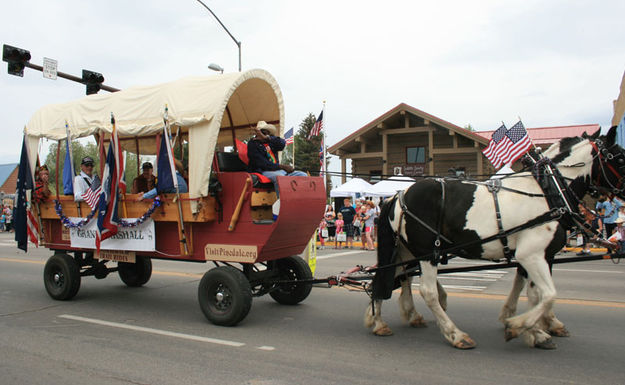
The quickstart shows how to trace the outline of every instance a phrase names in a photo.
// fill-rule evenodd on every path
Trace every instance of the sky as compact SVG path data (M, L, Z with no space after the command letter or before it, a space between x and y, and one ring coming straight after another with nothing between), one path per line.
M470 124L475 130L495 130L503 121L510 127L521 117L526 127L535 127L597 123L607 130L612 117L612 101L617 98L625 67L625 1L530 0L464 1L332 1L204 0L242 45L242 70L261 68L267 70L278 80L285 102L286 128L297 127L309 113L318 115L325 100L325 125L328 145L332 145L402 102L462 127ZM195 0L113 0L1 1L4 16L0 28L1 43L30 50L32 63L41 65L45 56L58 61L58 70L80 76L82 68L103 73L106 85L122 89L132 86L157 84L189 76L217 74L206 67L215 62L231 73L238 70L238 47L208 11ZM26 68L24 78L8 75L4 61L0 65L0 129L2 133L0 164L18 162L23 128L35 111L44 105L77 99L85 96L85 86L63 79L45 80L40 72Z

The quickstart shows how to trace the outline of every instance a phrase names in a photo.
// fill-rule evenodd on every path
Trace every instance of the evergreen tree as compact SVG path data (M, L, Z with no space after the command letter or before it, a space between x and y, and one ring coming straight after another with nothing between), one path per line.
M316 116L309 112L309 115L303 119L295 136L295 169L310 173L312 175L319 175L320 167L320 154L322 135L316 136L308 139L310 132L316 121ZM331 177L326 173L326 180L327 192L331 189ZM292 159L292 145L286 152L289 165ZM328 156L326 156L326 165L325 169L327 170L330 162Z

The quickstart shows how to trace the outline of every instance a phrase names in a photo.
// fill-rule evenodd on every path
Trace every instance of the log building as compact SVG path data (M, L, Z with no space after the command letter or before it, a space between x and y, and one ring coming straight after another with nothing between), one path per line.
M401 103L327 149L329 153L337 156L341 161L342 183L346 182L346 174L347 159L351 160L352 174L368 180L373 183L388 176L400 174L408 176L436 175L441 176L462 173L471 178L480 180L496 171L482 152L490 140L493 131L474 132L463 128L406 104ZM527 128L528 134L536 146L546 147L564 137L581 135L585 131L590 134L600 128L598 124L536 128Z

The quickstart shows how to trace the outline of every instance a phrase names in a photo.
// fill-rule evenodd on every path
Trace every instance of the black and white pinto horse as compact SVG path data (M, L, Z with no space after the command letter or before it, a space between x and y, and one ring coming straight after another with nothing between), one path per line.
M378 269L373 281L373 297L365 315L365 326L372 329L375 335L389 335L393 333L380 315L382 300L390 298L394 289L401 286L399 304L401 317L413 327L424 327L426 322L414 307L411 289L411 278L404 274L407 265L414 266L419 263L421 272L420 293L435 317L443 336L456 348L466 349L477 346L468 334L458 328L446 313L446 293L437 280L437 260L432 258L437 238L442 244L439 249L451 248L455 245L468 245L450 254L475 259L498 260L505 258L502 239L482 240L501 233L500 225L506 230L522 226L551 210L540 186L529 171L501 178L502 187L497 194L499 211L492 193L484 183L451 179L446 180L424 179L417 182L405 191L401 203L398 196L388 199L381 210L378 233ZM520 266L513 288L500 314L500 320L504 323L506 340L521 336L530 347L555 348L550 335L567 336L568 332L563 323L557 319L552 308L557 293L550 272L550 262L566 241L566 228L555 218L506 236L509 249ZM615 143L616 128L612 127L606 136L599 136L599 130L593 135L563 139L546 150L544 156L552 161L575 196L581 199L591 187L608 190L622 198L625 169L625 151ZM517 301L525 283L525 273L530 283L527 288L529 311L515 316ZM501 216L499 224L496 217L498 210Z

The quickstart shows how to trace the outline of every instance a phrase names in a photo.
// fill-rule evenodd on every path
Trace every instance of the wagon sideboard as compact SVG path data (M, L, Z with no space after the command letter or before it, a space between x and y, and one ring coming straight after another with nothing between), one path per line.
M321 177L279 177L281 189L280 213L275 221L272 216L272 205L277 199L275 192L269 190L246 187L248 174L244 172L223 172L217 174L222 187L222 193L192 200L198 203L199 212L192 214L188 194L180 194L182 214L189 251L188 256L180 252L180 238L175 236L178 232L178 204L175 194L162 194L160 207L156 208L150 217L154 222L155 240L154 251L142 251L137 254L159 258L199 261L214 260L230 262L255 263L300 254L313 233L325 206L325 188ZM53 200L39 204L42 226L43 246L63 250L81 250L71 244L70 229L62 225ZM140 194L124 194L119 205L119 218L140 218L150 209L153 200L138 201ZM80 203L80 216L77 203L72 196L60 196L59 200L63 215L70 218L85 217L92 209L84 202ZM243 202L233 231L228 230L241 195ZM130 231L128 237L140 236Z

